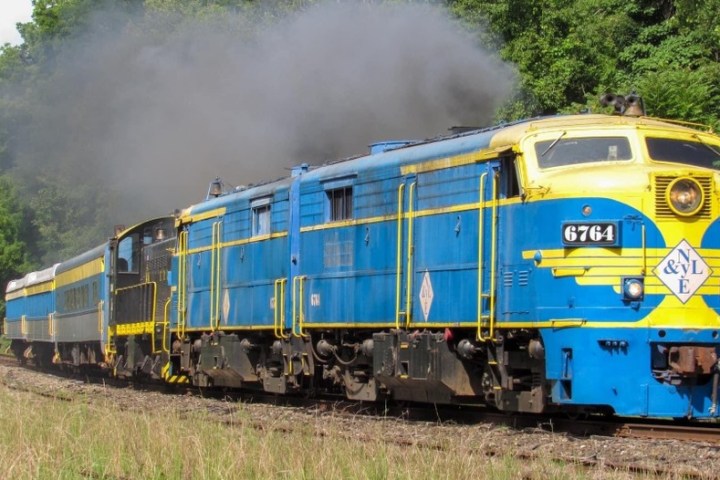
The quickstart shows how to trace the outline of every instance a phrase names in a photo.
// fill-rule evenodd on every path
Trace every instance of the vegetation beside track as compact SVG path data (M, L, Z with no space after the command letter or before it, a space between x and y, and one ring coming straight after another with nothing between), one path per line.
M161 391L63 375L51 375L15 365L11 358L0 358L0 420L4 427L0 434L0 467L5 478L260 478L463 478L479 475L483 478L580 478L607 479L664 478L703 479L720 478L714 468L720 460L720 452L715 445L691 441L583 436L548 432L546 428L498 425L493 422L440 421L432 416L420 421L411 409L400 415L371 414L348 408L343 403L296 406L284 402L229 401L182 388Z
M584 476L582 468L559 463L551 459L532 461L515 459L510 455L489 457L475 451L468 445L453 452L430 450L421 446L396 445L385 441L391 432L378 423L377 441L349 438L346 432L331 430L339 428L319 415L314 421L288 429L268 422L266 428L258 429L250 411L243 408L235 409L229 422L222 424L212 420L207 412L168 408L140 412L120 407L111 398L89 401L81 395L69 403L66 398L41 397L31 392L14 390L2 385L0 390L0 469L6 478L100 478L119 479L142 478L209 478L274 478L295 479L318 478L416 479L455 478L576 478ZM327 432L317 436L318 423Z

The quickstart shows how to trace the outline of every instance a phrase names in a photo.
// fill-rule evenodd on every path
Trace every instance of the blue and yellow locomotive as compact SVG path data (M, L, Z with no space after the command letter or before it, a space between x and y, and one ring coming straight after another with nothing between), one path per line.
M203 386L240 387L279 393L335 392L351 399L373 401L381 398L438 403L487 403L503 411L588 413L597 412L657 417L718 417L720 302L720 138L700 128L641 116L588 114L540 118L423 141L386 142L372 145L370 154L318 167L298 166L290 178L224 193L217 182L208 200L183 210L175 220L177 240L171 260L164 258L155 281L139 272L126 286L111 278L107 297L112 299L102 360L120 375L144 373ZM169 286L163 300L146 301L148 293L127 293L154 282L158 291L165 275ZM120 248L114 248L106 261L117 265ZM19 283L8 289L9 301L24 287ZM136 305L156 305L153 316ZM127 312L125 321L111 320L121 311Z

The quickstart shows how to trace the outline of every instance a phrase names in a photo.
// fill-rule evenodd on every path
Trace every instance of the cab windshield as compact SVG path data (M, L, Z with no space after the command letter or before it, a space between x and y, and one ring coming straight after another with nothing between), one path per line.
M720 169L720 147L699 141L686 140L652 137L647 137L646 142L649 155L652 160L672 162L713 169Z
M628 139L624 137L597 137L575 138L564 138L561 134L558 138L537 142L534 147L540 168L547 168L597 162L618 161L632 160L632 154Z

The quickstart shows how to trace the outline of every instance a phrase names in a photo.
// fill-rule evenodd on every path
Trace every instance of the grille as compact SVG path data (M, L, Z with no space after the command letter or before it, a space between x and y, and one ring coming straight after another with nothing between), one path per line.
M655 210L656 218L661 219L675 219L679 217L672 211L665 198L665 194L668 187L672 182L678 178L677 176L657 176L655 179ZM712 181L711 177L692 177L702 186L704 202L703 206L700 210L693 218L711 218L712 190Z

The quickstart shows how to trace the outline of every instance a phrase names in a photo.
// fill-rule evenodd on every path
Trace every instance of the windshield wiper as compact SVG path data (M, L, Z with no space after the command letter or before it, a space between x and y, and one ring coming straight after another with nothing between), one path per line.
M697 139L700 143L712 152L719 157L718 159L720 162L720 151L716 150L713 146L705 142L699 135L695 134L691 135Z
M557 139L556 139L542 152L540 156L543 157L553 148L554 148L557 143L565 136L567 132L563 131Z

